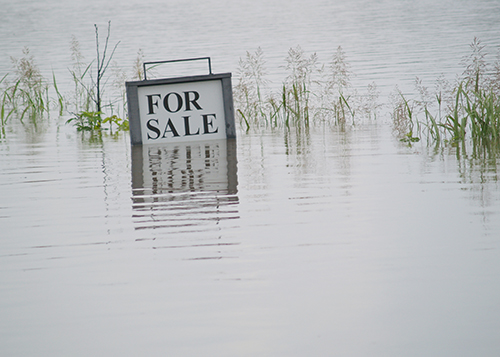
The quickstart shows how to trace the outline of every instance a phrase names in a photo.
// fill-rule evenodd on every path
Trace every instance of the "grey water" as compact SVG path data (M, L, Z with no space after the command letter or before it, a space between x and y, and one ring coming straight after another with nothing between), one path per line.
M355 125L315 127L307 131L259 128L247 132L239 127L236 141L209 141L178 145L131 147L128 132L95 140L64 123L70 114L43 121L36 130L15 120L3 128L0 146L0 356L166 355L171 356L496 356L500 348L500 198L498 175L499 156L480 158L448 148L435 149L420 142L410 147L394 137L389 114L382 112L376 119ZM139 48L147 61L211 56L215 72L233 72L233 85L238 81L238 60L261 46L265 55L269 81L279 85L285 76L284 61L289 48L299 46L326 62L341 45L354 74L353 85L361 87L374 81L380 87L382 103L396 85L410 94L415 77L422 78L430 88L441 74L451 79L462 73L461 61L474 37L479 37L493 57L500 46L500 3L496 1L401 1L221 1L26 1L2 1L0 16L0 77L11 70L11 56L20 58L26 45L48 79L54 71L64 94L71 95L71 39L77 37L87 61L94 57L94 24L98 24L102 35L111 19L111 42L120 41L114 60L125 71L131 72Z

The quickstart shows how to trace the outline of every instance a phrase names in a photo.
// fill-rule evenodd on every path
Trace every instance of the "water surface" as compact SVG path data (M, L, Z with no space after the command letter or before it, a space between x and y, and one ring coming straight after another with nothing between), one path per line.
M498 179L498 153L482 158L450 148L430 149L422 142L409 147L394 136L388 115L383 114L375 120L342 127L329 126L300 130L239 130L236 141L217 141L168 146L131 148L128 134L89 137L64 124L65 118L50 117L36 131L13 120L0 136L0 354L8 356L168 355L175 356L263 356L346 355L350 356L495 355L500 348L500 287L500 195ZM78 37L88 60L94 55L94 22L105 28L107 20L112 20L112 37L121 41L115 59L128 72L139 48L144 49L147 61L212 55L215 72L236 72L239 57L261 45L267 57L270 81L280 83L287 49L299 45L326 61L340 44L345 49L360 87L374 80L385 94L397 85L411 92L415 75L431 80L443 73L452 78L461 73L460 61L476 35L495 52L498 43L500 4L496 1L312 1L235 1L99 2L47 1L42 4L27 0L2 4L0 75L9 69L9 56L20 56L22 47L29 46L48 79L54 69L66 94L72 92L69 78L71 33Z

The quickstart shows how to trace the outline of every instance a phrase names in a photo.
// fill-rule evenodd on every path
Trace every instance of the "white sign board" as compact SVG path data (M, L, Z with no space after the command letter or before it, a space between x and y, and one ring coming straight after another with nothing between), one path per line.
M128 98L130 127L132 144L157 144L200 141L231 138L235 138L234 121L234 114L230 74L220 74L218 75L211 75L131 82L127 82L127 94Z

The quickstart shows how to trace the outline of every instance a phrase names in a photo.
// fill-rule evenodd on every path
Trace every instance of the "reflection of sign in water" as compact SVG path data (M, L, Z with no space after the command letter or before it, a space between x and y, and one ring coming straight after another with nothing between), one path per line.
M236 218L234 208L230 208L234 203L238 203L237 184L236 143L234 139L224 139L222 140L209 140L203 142L136 146L132 146L132 178L134 215L138 229L153 228L192 227L198 221L206 223L211 220L217 222L223 219Z
M129 109L130 129L132 145L203 141L214 139L235 138L233 98L232 97L231 73L213 74L198 76L127 82L127 94Z

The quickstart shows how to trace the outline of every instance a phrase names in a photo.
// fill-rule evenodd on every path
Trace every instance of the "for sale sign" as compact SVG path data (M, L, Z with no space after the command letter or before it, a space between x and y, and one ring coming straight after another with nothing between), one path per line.
M143 144L156 144L182 142L201 141L212 139L235 138L234 114L231 79L231 73L185 77L126 82L131 139L132 145Z

